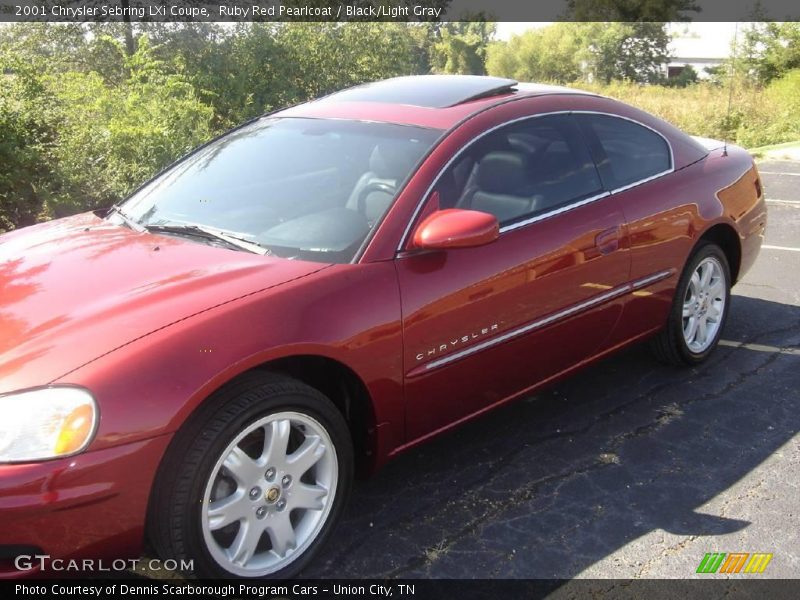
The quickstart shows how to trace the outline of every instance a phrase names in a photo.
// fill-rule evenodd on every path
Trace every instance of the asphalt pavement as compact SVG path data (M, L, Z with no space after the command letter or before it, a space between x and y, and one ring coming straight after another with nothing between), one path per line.
M763 576L782 578L800 577L800 253L800 162L772 161L759 164L770 209L766 243L755 266L734 289L730 316L719 348L705 364L692 370L658 365L641 346L632 348L532 397L503 408L396 459L370 481L358 482L344 520L325 549L303 577L540 578L667 578L710 577L694 573L707 552L773 553ZM714 577L750 578L744 573Z

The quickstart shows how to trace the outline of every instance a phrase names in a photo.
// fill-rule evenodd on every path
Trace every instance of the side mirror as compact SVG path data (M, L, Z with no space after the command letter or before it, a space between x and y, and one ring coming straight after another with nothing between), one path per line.
M445 249L474 247L484 245L496 240L499 236L499 223L495 216L484 212L460 209L443 209L435 212L426 218L417 228L413 237L413 244L415 248L431 249Z

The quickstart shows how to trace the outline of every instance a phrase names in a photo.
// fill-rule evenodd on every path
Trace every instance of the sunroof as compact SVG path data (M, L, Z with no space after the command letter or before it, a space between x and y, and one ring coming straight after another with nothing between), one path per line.
M439 108L450 107L467 101L507 92L518 83L514 80L502 78L466 75L420 75L394 78L367 84L345 90L325 97L323 101L378 102L413 105L422 107Z

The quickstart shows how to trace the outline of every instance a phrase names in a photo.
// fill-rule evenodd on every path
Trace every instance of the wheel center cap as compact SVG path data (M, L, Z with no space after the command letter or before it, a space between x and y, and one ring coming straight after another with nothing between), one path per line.
M265 499L269 504L275 503L279 499L280 495L280 489L276 486L268 488L265 492Z

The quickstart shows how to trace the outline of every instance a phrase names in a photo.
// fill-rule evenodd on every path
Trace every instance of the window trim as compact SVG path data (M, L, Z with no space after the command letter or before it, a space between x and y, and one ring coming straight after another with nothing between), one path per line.
M674 152L671 144L667 137L656 129L633 118L603 111L589 110L561 110L518 117L493 126L472 139L452 156L448 160L439 171L419 201L407 224L396 250L396 255L403 255L404 249L422 210L429 198L433 190L445 173L464 152L479 140L501 128L525 121L553 115L591 114L607 116L629 121L656 133L664 140L669 150L670 168L666 170L643 179L612 190L606 190L594 196L566 204L545 213L534 215L527 219L512 223L500 228L500 234L517 229L591 203L667 175L675 171Z

